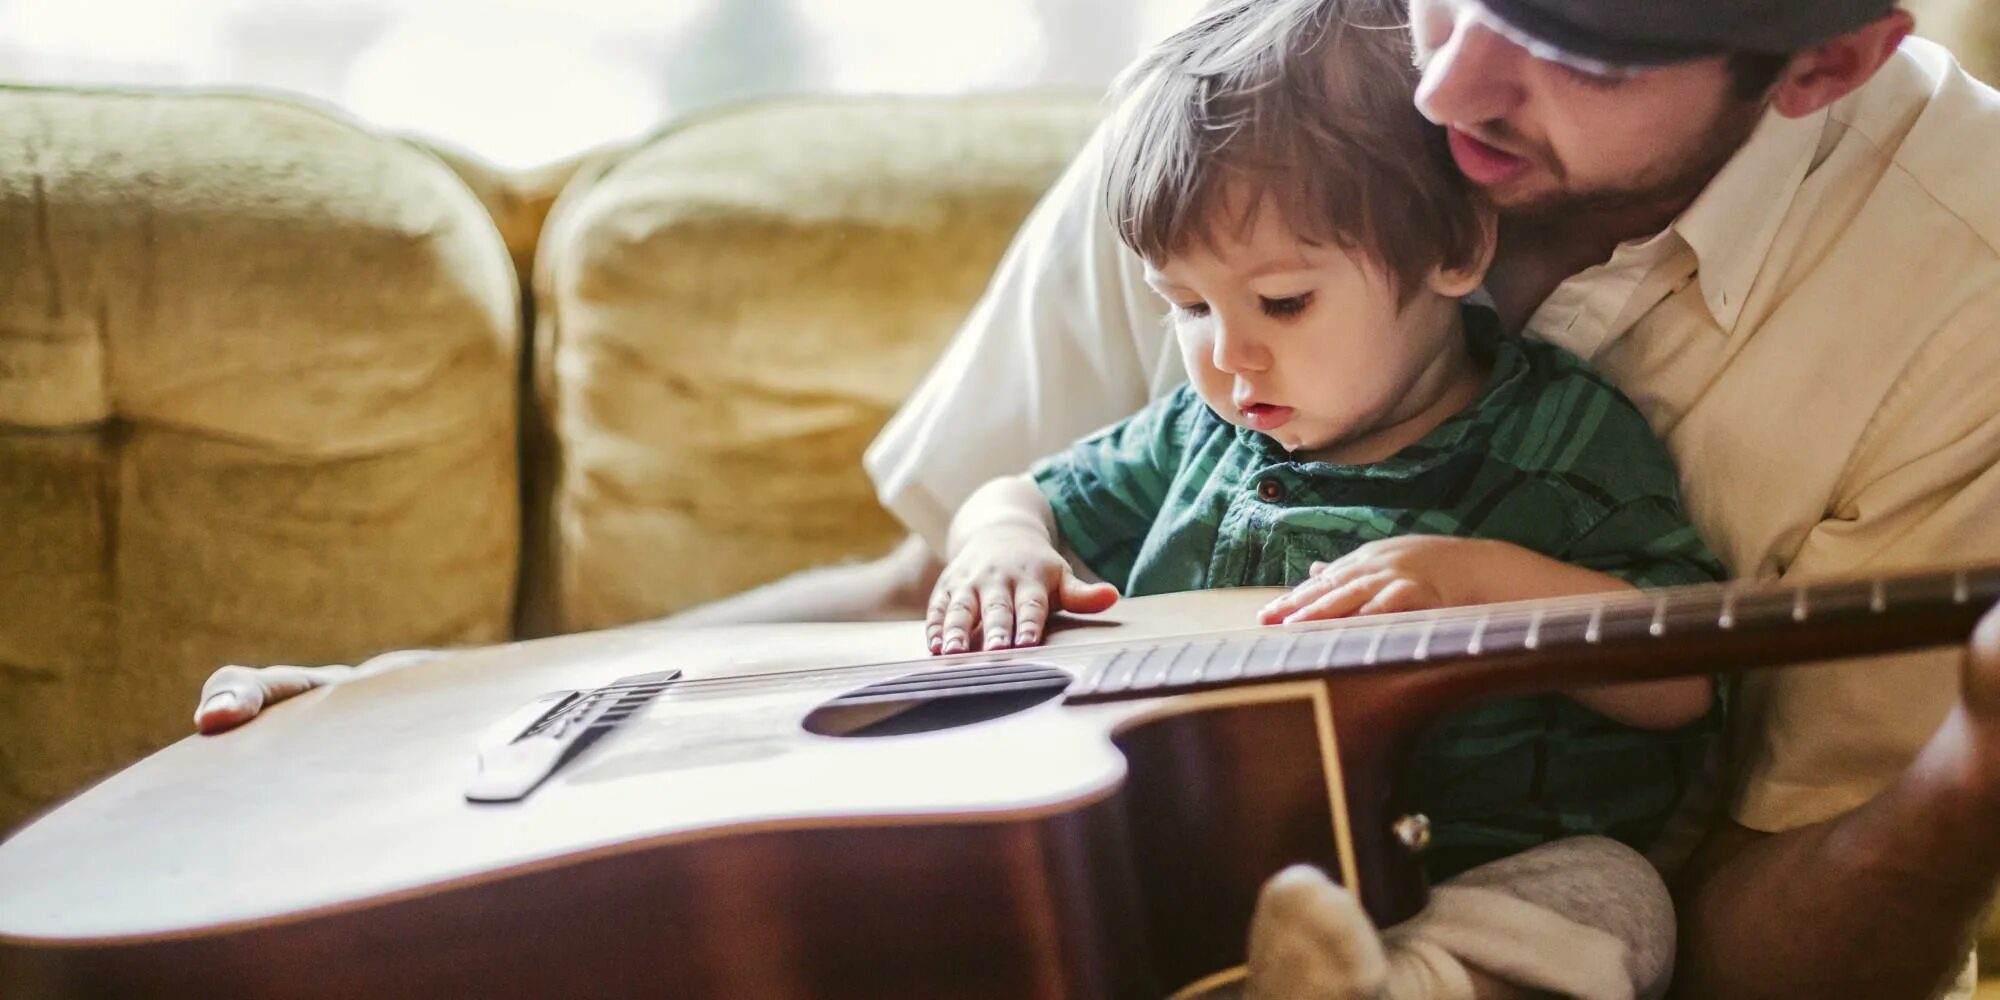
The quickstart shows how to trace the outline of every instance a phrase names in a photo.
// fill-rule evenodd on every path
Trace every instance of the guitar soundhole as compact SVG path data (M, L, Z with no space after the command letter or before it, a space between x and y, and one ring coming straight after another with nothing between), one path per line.
M1028 663L1000 663L948 670L913 673L853 690L814 709L802 722L805 729L816 734L837 737L879 737L932 732L993 720L1027 710L1061 694L1073 680L1068 673L1045 665Z

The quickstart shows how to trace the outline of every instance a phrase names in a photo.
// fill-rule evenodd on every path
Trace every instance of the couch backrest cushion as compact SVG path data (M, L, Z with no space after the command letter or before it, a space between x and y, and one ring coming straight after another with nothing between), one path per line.
M544 237L537 275L536 378L558 458L547 482L549 523L528 539L546 546L523 573L531 624L540 631L597 627L664 614L811 566L883 552L901 533L877 502L858 461L862 450L936 356L978 296L1023 217L1086 137L1102 109L1090 98L1010 97L825 100L761 105L695 121L658 137L563 193Z
M392 647L505 638L519 547L516 419L519 327L513 271L488 215L443 163L413 147L304 107L260 98L206 94L94 92L0 88L0 716L0 827L109 768L187 732L198 682L222 662L340 662Z

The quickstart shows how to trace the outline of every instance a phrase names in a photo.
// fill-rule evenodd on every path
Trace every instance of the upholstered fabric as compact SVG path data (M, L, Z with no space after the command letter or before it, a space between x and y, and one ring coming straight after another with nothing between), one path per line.
M1917 17L1917 33L1949 46L1968 71L1990 83L2000 85L2000 4L1990 0L1907 0L1902 4Z
M655 617L811 566L884 551L901 533L877 503L857 458L972 305L1021 219L1088 133L1102 109L1089 99L833 100L766 105L702 120L666 133L564 193L542 243L536 338L538 392L558 446L545 536L525 580L533 627L564 631Z
M500 640L508 635L518 540L515 416L519 324L513 272L489 216L443 164L414 148L301 106L236 96L0 89L0 830L98 774L186 733L199 681L222 662L339 662L397 646Z
M442 160L461 180L490 215L515 266L516 273L525 286L533 270L533 261L547 218L557 197L577 173L591 169L602 161L619 156L622 151L614 147L590 150L549 164L525 170L508 170L456 146L420 136L405 136L406 140Z

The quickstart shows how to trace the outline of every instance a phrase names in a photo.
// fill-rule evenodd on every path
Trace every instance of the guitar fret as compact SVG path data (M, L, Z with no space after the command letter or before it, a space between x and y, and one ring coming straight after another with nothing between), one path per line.
M1523 640L1523 647L1528 650L1535 650L1539 644L1540 631L1545 611L1538 607L1532 613L1526 634Z
M1965 604L1969 599L1969 590L1968 577L1965 570L1961 569L1953 573L1953 581L1952 600L1954 604L1959 605Z
M1197 643L1189 643L1180 649L1164 678L1168 684L1181 683L1190 683L1201 679L1204 666L1215 650L1221 644Z
M1429 645L1437 623L1437 615L1433 615L1426 619L1418 644L1413 654L1413 659L1420 661L1427 660L1429 655Z
M1131 677L1143 655L1138 649L1126 649L1119 652L1106 663L1095 686L1100 690L1115 690L1129 686Z
M1241 652L1232 663L1228 671L1224 676L1230 678L1240 677L1244 675L1252 653L1260 643L1265 642L1264 638L1260 637L1252 641L1244 644Z
M1735 611L1736 591L1731 587L1723 592L1722 608L1717 620L1718 627L1725 630L1733 627L1735 623Z
M1871 613L1880 614L1886 610L1887 604L1886 600L1885 581L1877 577L1871 584L1869 603L1869 609Z
M1262 665L1254 672L1258 676L1283 673L1295 669L1290 663L1292 652L1297 646L1301 637L1299 633L1287 633L1269 660L1267 671Z
M1363 665L1373 665L1376 661L1384 639L1389 631L1389 627L1386 623L1377 628L1361 661Z
M1655 598L1654 609L1651 621L1648 627L1649 634L1655 637L1659 637L1665 634L1665 618L1667 606L1667 599L1663 593Z
M1604 604L1600 601L1593 608L1585 629L1584 640L1587 644L1595 645L1599 643L1601 636L1601 629L1604 612Z
M1178 653L1178 649L1165 645L1154 645L1148 649L1145 655L1135 667L1129 688L1139 690L1157 687L1164 681L1167 670Z
M1792 618L1794 622L1802 623L1808 620L1809 614L1809 605L1808 588L1801 586L1794 589L1794 599L1792 611Z
M1329 669L1334 653L1342 638L1347 633L1347 628L1343 627L1322 636L1323 646L1314 662L1313 669L1317 671L1324 671Z
M1476 623L1472 635L1468 641L1466 651L1469 656L1478 656L1482 649L1482 642L1484 633L1490 621L1490 613L1483 613Z

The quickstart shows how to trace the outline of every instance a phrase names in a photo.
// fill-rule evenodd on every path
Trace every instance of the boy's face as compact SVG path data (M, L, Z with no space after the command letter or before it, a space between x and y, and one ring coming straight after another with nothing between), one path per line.
M1459 0L1411 0L1412 41L1423 73L1415 101L1427 118L1447 127L1451 153L1461 170L1503 214L1558 214L1577 211L1651 207L1693 197L1744 141L1762 115L1765 101L1736 98L1727 61L1719 57L1660 67L1629 75L1597 76L1537 57L1480 20L1476 6Z
M1266 434L1289 450L1336 462L1373 461L1378 446L1414 417L1442 380L1456 376L1466 353L1456 320L1456 296L1470 290L1479 275L1434 279L1401 308L1387 277L1362 254L1300 241L1267 204L1246 230L1227 224L1217 226L1211 246L1196 245L1147 271L1147 282L1174 307L1170 318L1192 386L1218 415L1231 423ZM1225 207L1224 219L1241 217Z

